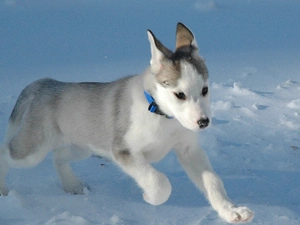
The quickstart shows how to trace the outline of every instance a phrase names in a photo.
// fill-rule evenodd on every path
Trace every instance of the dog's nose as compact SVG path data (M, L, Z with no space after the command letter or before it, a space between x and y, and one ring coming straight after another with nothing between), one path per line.
M207 127L208 126L210 121L209 122L209 118L205 117L206 118L202 118L196 122L198 123L198 124L201 129Z

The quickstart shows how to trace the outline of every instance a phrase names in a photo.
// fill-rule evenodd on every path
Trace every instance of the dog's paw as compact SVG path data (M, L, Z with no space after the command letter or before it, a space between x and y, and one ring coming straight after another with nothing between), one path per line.
M150 185L153 186L149 188L143 193L143 197L145 201L152 205L158 205L162 204L167 201L171 193L172 187L167 177L163 174L159 173L155 180L154 185Z
M68 186L66 187L65 185L64 190L65 192L76 195L82 195L88 193L89 193L89 188L83 183L79 183L79 184L72 186Z
M222 210L222 212L219 212L219 216L229 223L244 223L249 222L253 219L254 215L254 213L246 207L232 207Z
M8 192L6 188L0 188L0 196L7 196L8 194Z

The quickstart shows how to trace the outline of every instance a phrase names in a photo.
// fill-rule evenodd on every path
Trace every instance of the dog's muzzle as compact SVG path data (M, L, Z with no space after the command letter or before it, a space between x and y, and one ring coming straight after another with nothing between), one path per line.
M201 119L197 121L197 123L201 129L202 129L206 128L209 124L210 121L209 118L205 117L206 118L201 118Z

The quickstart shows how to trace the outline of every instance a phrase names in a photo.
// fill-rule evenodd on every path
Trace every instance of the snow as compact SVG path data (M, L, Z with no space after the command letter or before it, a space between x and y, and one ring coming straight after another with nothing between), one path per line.
M238 204L247 206L255 212L255 219L249 224L274 225L300 225L300 66L299 62L300 56L300 6L299 1L265 0L238 1L234 0L176 1L111 1L55 0L51 1L23 0L6 0L0 2L0 19L1 23L0 46L0 140L4 137L7 120L19 93L29 83L39 78L50 77L65 81L110 81L129 74L141 73L148 64L151 53L145 29L150 29L167 46L173 49L176 22L183 22L194 32L202 55L206 60L210 74L213 126L199 134L199 141L207 153L215 170L223 180L229 196ZM95 157L73 164L74 170L91 189L85 191L85 195L69 195L62 190L52 163L51 154L35 168L13 169L8 173L7 182L10 191L7 197L0 197L0 225L10 225L99 224L103 225L174 224L194 225L207 224L217 225L224 224L202 195L189 180L177 161L175 154L171 153L154 166L167 175L173 187L172 195L166 203L160 206L151 206L143 201L140 190L134 182L110 161Z

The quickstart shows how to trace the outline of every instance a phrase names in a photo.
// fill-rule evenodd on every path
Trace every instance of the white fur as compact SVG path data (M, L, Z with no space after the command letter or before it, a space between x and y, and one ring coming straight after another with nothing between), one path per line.
M197 122L200 118L207 117L211 122L210 97L209 93L204 98L201 94L201 91L204 86L209 86L208 81L204 81L200 75L197 72L191 65L183 61L181 67L182 72L181 77L178 81L178 85L176 87L167 89L158 84L156 84L157 91L156 94L159 105L162 105L162 109L168 114L173 116L186 128L193 131L197 131L200 130L199 126ZM183 101L179 100L174 97L174 93L178 92L183 92L187 95L187 100Z

